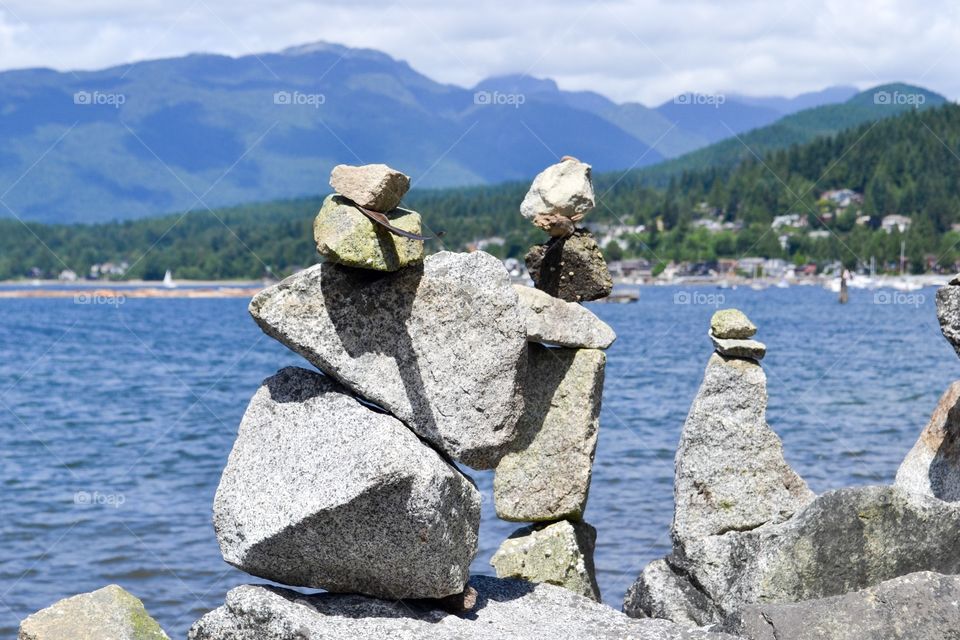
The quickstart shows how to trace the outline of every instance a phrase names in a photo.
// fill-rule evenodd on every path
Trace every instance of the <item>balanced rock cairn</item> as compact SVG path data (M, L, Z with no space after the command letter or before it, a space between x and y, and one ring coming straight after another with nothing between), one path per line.
M224 559L241 570L283 584L391 600L434 601L428 608L460 613L494 597L504 581L470 580L469 567L477 551L481 498L473 482L453 462L477 469L494 469L497 514L509 520L537 523L506 541L493 561L499 575L557 585L599 601L593 565L594 529L582 521L597 438L605 355L616 334L586 308L528 287L514 286L501 262L487 253L437 253L425 258L418 213L398 208L410 179L384 165L335 168L330 184L339 192L326 199L313 227L318 250L327 260L262 291L250 302L249 311L263 331L305 358L321 372L291 366L265 381L247 408L214 501L214 526ZM269 637L275 628L241 602L280 608L286 606L264 586L231 591L225 606L200 619L189 636L197 640L230 637L239 629ZM356 595L326 606L354 609L358 619L374 605ZM319 620L317 632L333 630L334 620Z
M521 214L535 225L551 235L551 240L530 249L525 258L527 269L536 287L558 298L571 302L596 300L608 296L612 290L613 282L601 251L590 232L576 225L595 207L595 198L591 175L591 166L567 155L559 163L549 167L537 176L521 205Z

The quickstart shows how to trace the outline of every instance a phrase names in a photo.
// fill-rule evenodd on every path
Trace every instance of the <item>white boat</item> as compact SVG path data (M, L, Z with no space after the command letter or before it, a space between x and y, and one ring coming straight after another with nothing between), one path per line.
M893 281L889 284L890 287L898 291L909 292L916 291L922 289L923 285L919 282L905 278L901 278Z
M173 279L172 272L168 269L165 274L163 281L163 286L167 288L175 288L177 285Z
M782 289L786 289L790 287L790 285L787 280L783 279L779 280L774 286L777 288Z
M833 293L840 293L841 289L841 278L838 277L824 283L824 288Z

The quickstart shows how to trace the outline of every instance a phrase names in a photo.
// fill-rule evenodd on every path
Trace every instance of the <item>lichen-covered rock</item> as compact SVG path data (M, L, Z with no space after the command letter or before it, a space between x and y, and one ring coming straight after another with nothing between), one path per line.
M568 156L560 162L547 168L536 177L521 205L521 214L540 228L557 237L567 237L574 232L575 224L595 207L595 198L591 175L591 166Z
M398 206L410 187L410 177L383 164L372 164L363 166L337 165L331 173L330 186L338 193L364 208L378 212L385 213L393 210Z
M615 341L616 335L612 328L583 306L556 298L538 289L520 285L514 285L517 292L524 315L528 340L543 344L573 348L606 349Z
M797 603L751 605L724 623L723 628L748 640L956 640L960 634L960 576L947 576L929 572L919 572L896 578L867 589L837 596Z
M720 622L722 617L707 595L698 590L687 577L676 572L665 558L649 563L625 595L623 610L627 615L637 618L650 617L670 620L679 624L694 626L704 626Z
M497 515L504 520L533 522L565 519L580 519L586 506L598 433L606 357L602 351L549 348L531 343L525 387L526 409L518 424L518 434L511 450L497 465L494 480L494 498Z
M936 497L943 500L954 502L960 501L960 380L951 384L941 398L926 427L898 470L895 484L908 491Z
M317 373L297 368L286 368L264 382L248 406L214 500L214 525L224 560L239 569L274 582L340 592L355 592L388 598L443 597L462 592L469 578L469 566L476 552L481 498L472 482L393 417L363 405L338 384Z
M767 392L765 375L761 366L752 360L728 358L713 353L709 360L702 384L692 405L683 428L675 462L675 509L673 532L679 541L755 528L769 522L783 521L815 497L800 476L793 471L784 459L782 442L766 423Z
M537 288L557 298L570 302L579 302L595 300L608 296L612 292L613 282L609 270L599 247L591 234L584 230L577 230L571 237L555 238L545 244L533 246L525 257L527 269Z
M710 332L714 337L722 339L747 339L756 334L757 328L742 311L735 309L723 309L715 312L711 319L710 328Z
M347 266L382 271L395 271L404 267L422 262L424 257L424 245L422 241L396 235L371 220L341 196L333 195L327 197L314 222L313 230L318 252L329 261ZM421 216L416 212L397 208L386 214L393 226L415 234L421 234Z
M95 591L67 598L31 615L21 622L18 640L169 640L157 622L150 617L140 600L117 585L111 585Z
M572 522L564 520L556 523L525 527L515 532L502 544L492 558L491 563L500 578L518 578L532 582L552 584L599 602L601 598L596 579L593 559L596 539L596 529L584 522Z
M758 341L750 339L722 339L714 336L711 332L710 337L717 353L723 356L737 358L747 358L755 360L760 360L766 355L766 346L762 343Z
M313 266L261 292L251 301L250 311L260 328L363 397L384 408L442 451L475 469L494 468L514 438L517 422L523 410L522 384L527 363L525 322L507 272L499 260L483 252L467 254L443 252L429 256L423 264L385 275L328 264Z
M634 620L611 608L551 585L476 576L470 581L479 593L478 604L470 616L463 617L450 614L428 601L400 601L380 600L354 595L320 594L306 596L290 590L261 586L240 586L228 592L225 605L207 614L192 627L188 640L288 640L296 638L315 640L337 640L348 638L355 640L468 640L540 640L544 638L596 640L734 640L733 636L687 629L663 620Z
M733 532L687 541L673 553L681 571L702 590L724 615L736 613L749 604L795 602L838 595L869 587L900 576L919 571L933 571L946 574L960 574L960 506L933 498L909 493L895 487L856 487L824 493L786 522L766 525L748 532Z

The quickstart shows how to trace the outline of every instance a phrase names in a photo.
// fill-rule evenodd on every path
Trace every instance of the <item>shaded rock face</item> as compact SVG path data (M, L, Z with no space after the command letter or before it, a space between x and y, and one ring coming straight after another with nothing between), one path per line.
M521 285L514 285L517 292L524 316L528 341L544 344L573 348L606 349L615 341L616 335L612 328L601 320L589 310L581 305L564 301L537 289Z
M584 230L577 230L572 236L565 238L555 238L545 244L532 247L525 257L527 269L537 288L557 298L570 302L580 302L600 299L609 295L613 286L612 278L599 247L591 234Z
M330 186L338 193L364 208L378 212L387 213L397 208L410 187L410 180L408 176L383 164L373 164L360 166L342 165L335 166L331 174Z
M877 586L849 594L799 603L751 605L724 623L724 629L750 640L955 640L960 632L960 609L955 605L960 599L960 577L921 572L893 579Z
M281 583L340 592L355 592L390 598L424 597L439 598L463 591L476 550L481 496L471 481L420 440L397 419L363 405L329 378L304 369L286 368L263 383L248 407L214 499L214 524L224 560L245 572Z
M581 518L587 502L598 433L606 357L602 351L547 348L531 343L525 388L526 409L518 424L518 435L510 452L499 462L494 479L494 498L497 515L504 520L533 522Z
M703 382L693 403L683 428L675 462L675 511L672 534L680 541L755 528L769 522L783 521L814 498L806 483L785 462L781 440L767 425L765 417L767 402L766 377L760 365L752 361L724 357L714 353L708 363Z
M324 639L471 640L539 640L549 638L608 640L733 640L733 636L686 629L662 620L633 620L619 612L555 586L476 576L470 582L479 594L476 609L467 617L448 614L433 603L421 601L386 601L351 595L321 594L307 596L284 589L260 586L240 586L228 592L225 605L204 616L189 632L188 640L259 640Z
M687 542L668 560L702 590L725 616L740 611L745 605L763 602L794 602L844 594L913 572L932 571L948 574L960 573L960 507L936 499L908 493L893 487L862 487L829 492L819 497L787 522L767 525L753 531L713 536Z
M494 468L513 440L523 407L522 387L527 363L526 329L516 293L501 262L483 251L467 254L443 252L429 256L421 267L411 267L392 274L383 275L327 264L313 266L256 295L249 310L259 327L364 398L383 407L446 454L476 469Z
M398 236L372 221L341 196L333 195L327 197L314 222L313 230L318 252L329 261L351 267L385 271L395 271L401 268L422 262L424 257L424 245L422 241ZM417 234L421 233L421 219L418 213L402 209L394 209L386 214L392 225L406 231Z
M584 522L573 523L565 520L556 523L526 527L515 532L500 547L490 561L500 578L517 578L537 583L546 583L562 587L580 595L599 602L601 598L596 579L593 559L596 539L596 529Z
M707 595L698 590L687 577L676 572L664 558L648 564L626 594L624 601L624 612L631 617L640 618L647 617L665 619L681 624L693 626L703 626L719 622L722 617Z
M719 338L711 334L710 337L715 349L721 356L741 358L748 358L754 360L760 360L766 355L766 346L762 343L758 341L750 339L727 339Z
M574 232L575 224L595 207L595 198L591 175L591 166L572 158L564 158L561 162L547 168L537 176L521 204L521 214L540 228L556 237L567 237Z
M960 286L950 284L939 289L936 294L937 315L942 333L947 340L953 347L956 352L960 357Z
M117 585L111 585L96 591L67 598L26 618L20 625L18 640L170 640L158 624L147 613L141 601Z
M908 491L933 497L952 502L960 501L960 380L952 384L941 398L930 420L897 472L895 484Z

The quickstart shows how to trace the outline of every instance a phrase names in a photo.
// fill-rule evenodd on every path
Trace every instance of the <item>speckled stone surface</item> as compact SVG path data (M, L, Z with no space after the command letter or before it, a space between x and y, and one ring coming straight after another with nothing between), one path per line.
M410 187L410 180L408 176L383 164L362 165L364 166L341 165L335 166L331 174L330 186L337 192L363 207L383 214L396 208Z
M314 221L313 230L318 253L329 261L351 267L383 271L395 271L401 268L422 262L424 258L424 242L400 236L375 223L342 197L332 195L327 197ZM419 213L397 208L386 214L393 226L412 233L421 234L421 219Z
M919 438L898 469L895 484L909 491L935 497L952 502L960 501L960 381L952 383L940 399L928 423Z
M528 340L543 344L573 348L606 349L615 341L616 335L612 328L601 320L592 312L581 304L567 302L535 288L514 284L524 316Z
M18 640L170 640L161 628L149 615L140 600L117 585L111 585L93 592L74 596L60 601L26 618L20 625Z
M546 638L569 640L734 640L733 636L685 628L663 620L634 620L611 608L555 586L476 576L470 581L479 593L477 607L463 617L447 613L430 602L377 600L360 596L325 594L306 596L289 590L260 586L240 586L227 593L225 605L209 613L196 623L188 635L189 640L382 640L542 640Z
M525 260L528 271L537 288L553 296L569 302L582 302L600 299L609 295L612 291L613 281L601 251L592 235L584 230L577 230L572 236L565 238L556 238L544 244L532 247L526 255Z
M280 583L341 592L355 592L391 598L422 597L438 598L461 592L468 579L469 566L476 553L481 497L472 482L393 417L365 406L336 382L316 372L290 367L265 381L247 408L214 501L214 525L224 560L246 572Z
M711 319L710 327L710 331L713 336L723 339L747 339L756 334L757 328L742 311L735 309L723 309L715 312Z
M748 358L754 360L760 360L766 355L766 346L762 343L758 341L750 339L721 339L711 334L709 336L717 352L723 356L738 358Z
M517 294L501 261L481 251L469 254L442 252L429 256L423 264L385 275L328 264L313 266L256 295L248 309L258 324L266 332L363 397L389 411L425 439L455 459L478 469L494 468L514 438L517 421L523 410L522 384L527 364L526 329Z

